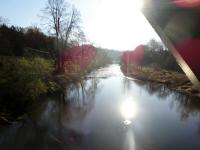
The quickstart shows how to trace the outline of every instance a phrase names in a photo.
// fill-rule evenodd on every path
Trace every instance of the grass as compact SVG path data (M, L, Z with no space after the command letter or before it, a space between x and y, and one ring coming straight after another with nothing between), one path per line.
M190 96L200 98L200 92L190 81L185 74L167 70L164 70L159 68L143 67L137 68L132 66L127 68L127 66L121 66L122 71L128 76L135 78L140 80L153 82L158 83L165 84L170 88ZM128 73L127 71L128 69Z

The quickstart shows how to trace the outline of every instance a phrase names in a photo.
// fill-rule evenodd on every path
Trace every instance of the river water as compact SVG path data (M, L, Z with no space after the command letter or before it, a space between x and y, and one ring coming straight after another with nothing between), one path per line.
M96 70L89 75L82 81L67 86L63 94L51 96L46 99L42 100L41 104L34 109L31 113L27 114L22 121L16 122L10 126L0 127L0 150L186 150L190 149L195 150L200 150L200 101L188 98L167 88L162 85L147 83L125 77L121 71L119 65L110 65L110 66Z

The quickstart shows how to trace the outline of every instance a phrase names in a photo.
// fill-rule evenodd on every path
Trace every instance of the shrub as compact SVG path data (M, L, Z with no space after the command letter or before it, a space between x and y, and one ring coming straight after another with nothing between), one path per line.
M36 99L39 95L47 93L49 88L48 84L45 80L51 73L53 70L52 64L47 60L40 58L36 57L36 58L29 59L25 58L7 58L1 59L0 72L0 88L3 93L0 95L6 96L13 97L11 98L16 98L20 97L23 100L32 100Z

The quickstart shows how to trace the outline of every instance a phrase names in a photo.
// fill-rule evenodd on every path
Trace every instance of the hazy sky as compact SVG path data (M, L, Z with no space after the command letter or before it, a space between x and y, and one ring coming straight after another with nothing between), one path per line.
M156 34L144 17L140 11L141 5L141 0L68 0L68 2L73 3L81 13L82 17L82 26L89 40L96 45L107 48L123 50L129 50L134 49L137 45L146 43L148 41L153 38L159 39ZM23 27L33 25L37 25L41 27L40 18L38 17L41 13L41 10L44 8L46 0L0 0L0 16L6 17L10 20L10 24L18 25Z

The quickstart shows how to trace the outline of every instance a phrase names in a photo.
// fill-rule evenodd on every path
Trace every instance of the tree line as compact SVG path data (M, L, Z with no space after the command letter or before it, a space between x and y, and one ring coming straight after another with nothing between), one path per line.
M84 33L81 28L81 17L79 12L76 8L65 2L65 0L47 0L44 8L41 12L42 14L40 15L41 21L45 30L46 31L42 31L39 27L31 27L25 28L14 26L9 26L7 23L7 19L0 17L0 55L15 56L24 56L27 47L34 49L43 51L48 52L51 57L57 58L62 51L66 48L76 45L76 46L82 44L87 41Z
M40 96L45 96L48 94L59 92L65 89L66 84L71 83L73 78L61 72L56 74L59 59L62 53L66 48L76 46L82 45L86 40L84 33L81 28L81 21L80 14L76 8L62 0L46 0L46 4L40 15L43 28L35 27L21 27L10 25L8 20L0 16L0 92L0 123L1 121L1 113L15 114L20 111L24 112L30 105L38 100ZM48 59L42 57L48 54Z
M54 43L54 37L44 34L39 28L35 27L24 28L20 27L13 26L9 26L5 24L1 24L3 25L0 25L0 55L11 56L24 56L25 54L25 49L26 47L30 47L36 49L48 52L51 56L55 56Z
M144 56L141 62L141 65L144 66L148 66L156 68L160 67L158 68L169 70L181 72L182 71L180 67L177 63L175 59L169 50L165 47L163 43L152 39L145 45L144 46Z

